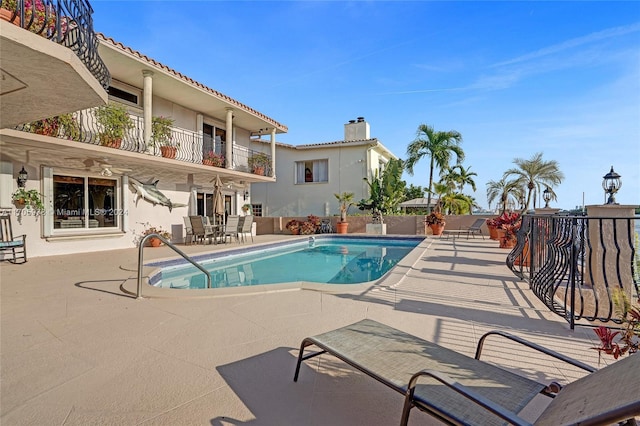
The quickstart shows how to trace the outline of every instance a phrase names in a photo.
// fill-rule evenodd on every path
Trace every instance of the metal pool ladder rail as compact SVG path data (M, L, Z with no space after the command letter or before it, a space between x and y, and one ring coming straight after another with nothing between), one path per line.
M156 233L152 233L143 237L139 243L138 258L138 268L137 285L136 298L141 298L142 288L142 275L143 255L143 251L146 241L152 238L157 238L159 239L170 248L205 274L207 278L207 288L212 288L212 281L210 272L208 271L182 251L176 247L169 241L167 239Z

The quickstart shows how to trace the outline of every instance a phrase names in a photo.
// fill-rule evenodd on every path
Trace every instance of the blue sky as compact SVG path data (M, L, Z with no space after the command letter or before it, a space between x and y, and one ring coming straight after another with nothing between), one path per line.
M500 179L515 158L528 158L541 151L545 160L558 160L566 180L555 189L559 199L551 207L572 208L584 204L603 204L602 178L613 165L624 182L616 200L622 204L640 204L640 2L588 1L483 2L377 1L232 1L93 1L95 29L287 125L290 133L277 136L280 141L294 145L342 140L345 123L362 115L369 122L372 134L400 158L406 158L406 149L422 122L442 131L456 130L462 134L466 157L464 165L476 173L477 191L465 190L486 208L486 181ZM425 187L428 181L428 159L422 159L406 182Z

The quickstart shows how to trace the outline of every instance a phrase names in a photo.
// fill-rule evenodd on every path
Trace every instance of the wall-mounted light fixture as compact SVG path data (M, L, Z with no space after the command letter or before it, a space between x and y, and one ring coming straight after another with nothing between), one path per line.
M19 173L18 172L17 184L19 188L24 188L28 179L28 174L26 170L25 171L24 166L23 166Z
M621 176L615 172L612 165L610 172L603 176L603 181L602 186L605 192L605 198L608 193L609 197L608 199L605 204L616 204L614 196L621 187Z
M247 200L248 199L250 194L249 195L249 191L248 189L244 191L244 200Z

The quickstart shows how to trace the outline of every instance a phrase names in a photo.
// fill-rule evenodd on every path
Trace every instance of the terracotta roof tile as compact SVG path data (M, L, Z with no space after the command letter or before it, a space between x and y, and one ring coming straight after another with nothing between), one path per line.
M214 96L229 103L266 121L285 132L288 132L288 127L278 122L250 107L232 98L206 86L175 70L119 42L110 37L108 37L101 33L97 33L98 37L101 42L107 42L116 47L133 55L154 66L162 69L187 83L202 89Z

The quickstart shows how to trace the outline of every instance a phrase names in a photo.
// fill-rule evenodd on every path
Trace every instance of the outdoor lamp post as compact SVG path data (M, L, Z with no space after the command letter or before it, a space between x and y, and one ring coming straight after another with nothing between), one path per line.
M543 192L543 199L545 202L545 207L543 208L549 208L549 203L551 199L552 194L549 188L547 186Z
M608 193L609 197L606 204L616 204L614 196L617 191L621 188L621 176L615 172L612 165L610 172L603 176L603 181L602 186L605 192L605 198Z
M25 171L24 166L22 166L22 168L18 174L17 183L18 187L20 188L24 188L27 180L28 180L28 174L26 170Z

